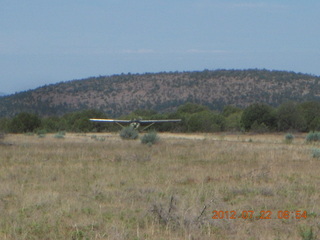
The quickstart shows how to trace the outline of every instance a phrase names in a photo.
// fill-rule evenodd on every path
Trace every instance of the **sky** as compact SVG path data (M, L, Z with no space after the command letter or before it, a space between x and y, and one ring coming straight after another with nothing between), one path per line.
M253 68L275 70L283 70L320 75L320 0L314 0L188 0L34 0L0 0L0 92L10 94L35 88L48 84L94 76L128 73L138 73L172 71L194 71L222 69L249 69Z

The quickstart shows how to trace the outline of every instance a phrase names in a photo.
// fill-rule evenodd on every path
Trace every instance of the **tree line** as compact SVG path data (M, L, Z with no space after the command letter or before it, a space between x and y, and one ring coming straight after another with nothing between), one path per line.
M279 131L297 131L304 132L320 130L320 103L315 101L311 101L299 103L289 101L284 103L277 107L273 107L264 103L254 103L243 109L230 105L224 107L222 111L210 110L208 106L192 103L186 103L179 106L175 112L165 113L159 113L153 110L139 109L127 115L119 117L121 119L135 119L139 118L146 119L182 119L181 123L166 123L153 126L154 130L159 131L182 132L218 132L227 131L231 132L248 131L260 133ZM106 114L97 110L85 110L66 114L60 117L40 117L35 114L26 112L22 112L11 118L0 118L0 132L13 133L42 132L46 133L63 131L72 132L93 132L118 131L120 127L115 124L98 123L89 121L89 118L109 118Z

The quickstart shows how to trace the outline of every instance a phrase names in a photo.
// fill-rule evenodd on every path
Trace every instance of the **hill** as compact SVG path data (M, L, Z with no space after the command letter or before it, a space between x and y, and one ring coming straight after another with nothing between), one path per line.
M255 102L263 102L273 106L276 106L286 101L291 100L299 102L303 101L320 99L320 90L319 83L320 77L306 74L282 71L254 70L224 70L184 72L170 72L135 74L124 74L109 76L101 76L49 85L35 89L0 98L0 116L12 116L23 111L36 113L42 116L62 115L69 112L87 109L97 109L106 113L110 116L119 116L140 108L151 109L162 112L169 111L186 102L192 102L206 105L213 109L221 109L226 105L233 105L241 107L245 107Z

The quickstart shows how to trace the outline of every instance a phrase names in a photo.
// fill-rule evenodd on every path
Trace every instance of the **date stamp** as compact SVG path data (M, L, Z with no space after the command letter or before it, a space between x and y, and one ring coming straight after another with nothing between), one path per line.
M234 211L236 210L226 211L219 210L215 210L211 212L213 213L212 219L251 219L255 220L274 219L306 219L307 217L307 211L298 211L300 210L294 211L282 210L276 211L262 210L258 212L252 210Z

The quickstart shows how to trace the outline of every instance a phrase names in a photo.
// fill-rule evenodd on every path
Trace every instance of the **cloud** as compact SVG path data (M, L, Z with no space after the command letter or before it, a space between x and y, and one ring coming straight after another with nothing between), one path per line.
M224 50L209 50L193 49L189 49L185 52L195 54L204 54L202 53L209 54L224 53L228 52Z
M242 2L244 3L235 3L231 5L232 7L239 8L263 8L267 7L267 4L265 3L260 2L256 3Z
M234 8L238 8L253 9L281 9L286 8L286 6L282 4L278 4L266 2L243 2L239 3L231 3L230 6Z
M151 54L156 52L152 49L138 49L134 50L130 49L124 49L120 51L120 53L127 54Z

